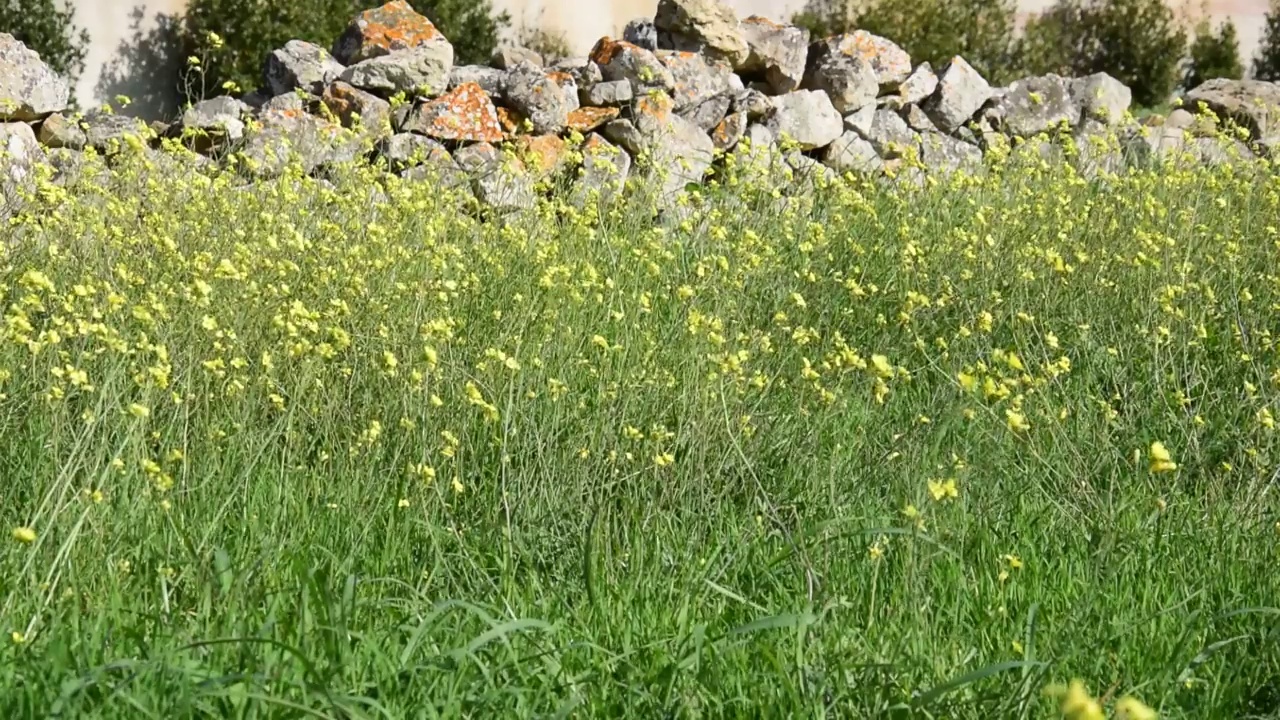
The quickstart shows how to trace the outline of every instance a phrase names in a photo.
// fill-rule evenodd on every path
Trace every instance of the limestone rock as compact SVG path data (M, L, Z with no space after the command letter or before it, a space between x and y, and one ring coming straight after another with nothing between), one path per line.
M1216 79L1207 81L1186 94L1186 104L1193 112L1201 102L1211 111L1223 120L1229 119L1250 131L1252 138L1268 140L1280 134L1280 85L1260 80L1241 80Z
M591 53L591 59L600 69L604 81L626 81L631 84L633 95L640 96L652 89L657 89L668 92L674 89L675 81L670 71L658 58L654 53L624 41L618 41L605 37L598 41Z
M491 58L491 66L500 70L510 70L523 63L527 62L537 67L543 67L545 63L541 54L529 48L520 46L512 46L497 49Z
M1023 78L1009 85L1007 91L994 108L995 115L1000 118L1002 128L1012 136L1028 137L1060 127L1073 128L1080 120L1080 107L1073 101L1070 81L1055 74Z
M67 107L70 91L68 83L42 61L37 53L31 50L11 35L0 32L0 121L34 121L56 112L63 112Z
M781 95L798 89L803 80L806 69L810 36L808 30L793 26L780 24L759 16L751 16L742 21L740 28L749 48L748 59L737 69L743 74L763 81L773 95Z
M449 83L450 91L461 85L472 83L478 85L488 95L492 97L502 97L506 75L504 71L486 66L476 65L468 65L466 66L454 66L450 72Z
M725 117L729 110L732 101L726 94L710 98L698 105L678 113L682 117L696 125L705 132L711 132Z
M610 143L598 134L592 134L584 143L581 150L583 161L579 183L574 196L579 205L583 204L594 190L602 198L609 198L621 191L630 175L632 163L631 157L625 150Z
M440 97L422 104L410 113L401 129L408 132L414 132L438 139L471 142L499 142L504 138L495 107L489 97L476 83L466 83Z
M427 17L418 14L405 0L394 0L379 7L367 10L356 16L335 43L332 54L337 60L345 65L351 65L373 58L390 54L396 51L407 50L443 43L448 44L447 40ZM449 57L454 56L450 46Z
M325 86L343 72L344 68L327 50L317 45L300 40L292 40L268 55L263 67L263 83L273 97L292 92L299 88L314 95L319 95Z
M686 110L715 97L728 95L729 90L729 77L733 74L731 69L723 63L708 59L700 53L672 51L659 51L656 56L671 73L673 80L673 96L677 113Z
M888 109L877 109L867 130L863 136L873 147L878 155L883 159L897 158L907 154L910 148L919 146L919 135L911 129L898 113Z
M632 84L625 80L601 82L579 92L579 98L581 106L621 107L629 105L633 99Z
M955 55L938 75L938 85L933 95L924 103L923 107L935 124L944 132L951 132L968 122L992 95L991 87L986 80L961 57Z
M359 89L390 95L403 92L430 98L442 94L448 88L454 58L452 46L446 42L431 42L407 48L395 50L363 60L346 68L338 77L342 80Z
M658 32L660 47L704 53L711 57L723 60L736 70L749 58L750 49L741 31L735 12L724 0L659 0L653 23Z
M569 113L566 124L568 129L582 133L586 133L597 129L609 122L618 118L621 111L615 107L602 107L586 106Z
M326 87L321 101L345 128L354 128L358 125L365 135L376 139L388 136L392 131L391 107L389 102L342 81L337 81Z
M838 172L872 172L883 168L883 162L871 144L854 131L846 131L822 152L821 161L827 166Z
M1131 104L1132 96L1131 90L1118 80L1102 72L1072 80L1070 90L1073 101L1081 108L1082 117L1094 120L1110 125L1117 125L1122 121Z
M921 162L930 170L944 174L962 170L973 171L982 165L982 153L977 147L952 137L935 133L927 133L919 136Z
M837 111L843 115L851 113L874 103L880 91L880 85L877 73L870 60L859 53L843 53L837 38L831 38L815 44L810 54L802 87L809 90L818 90L827 94Z
M893 109L898 109L911 105L917 105L929 97L936 91L938 84L938 78L927 61L919 65L899 86L895 94L884 98L886 107Z
M737 112L728 115L710 130L710 136L716 150L727 152L737 145L741 138L745 135L749 122L747 114L743 112Z
M504 97L507 104L531 122L534 134L553 134L561 132L565 127L569 112L577 107L576 90L573 94L572 107L568 94L562 86L543 69L529 62L523 62L507 73L504 85Z
M825 93L811 90L803 90L774 98L774 109L766 121L766 125L776 139L789 138L798 143L801 149L807 150L825 147L841 135L843 130L843 119Z
M47 117L39 126L38 139L41 144L48 148L64 148L74 150L81 150L85 147L87 140L86 134L80 127L78 123L59 113L55 113Z

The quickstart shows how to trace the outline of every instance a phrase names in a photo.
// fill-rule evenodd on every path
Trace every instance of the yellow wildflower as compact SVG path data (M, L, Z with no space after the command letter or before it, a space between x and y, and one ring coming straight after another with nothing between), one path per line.
M1149 468L1151 473L1158 473L1171 472L1177 469L1178 465L1173 461L1169 452L1162 442L1156 441L1151 444L1149 451Z

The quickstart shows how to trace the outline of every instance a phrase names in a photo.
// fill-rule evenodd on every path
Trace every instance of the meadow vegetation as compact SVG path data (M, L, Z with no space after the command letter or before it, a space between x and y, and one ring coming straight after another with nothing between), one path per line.
M1180 161L1093 178L1029 152L990 152L982 175L796 183L732 157L709 184L660 216L643 183L612 199L553 191L529 214L495 218L460 193L357 166L259 181L128 148L65 186L44 182L6 227L0 250L0 470L0 715L7 717L910 717L1237 718L1270 716L1280 705L1280 437L1275 429L1280 378L1280 179L1267 159L1208 167Z

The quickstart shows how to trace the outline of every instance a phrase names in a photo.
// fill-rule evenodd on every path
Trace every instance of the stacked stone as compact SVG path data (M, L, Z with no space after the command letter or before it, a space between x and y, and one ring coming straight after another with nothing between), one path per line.
M501 49L488 66L454 66L454 48L437 28L403 0L359 13L330 50L295 39L266 57L261 88L243 98L219 97L193 104L173 125L155 127L109 112L67 117L68 85L19 42L0 33L0 148L7 156L0 182L18 182L45 153L68 153L88 147L111 153L130 140L150 144L158 137L178 138L202 155L230 159L247 172L270 177L298 159L306 170L375 155L403 176L469 186L481 200L500 209L532 206L536 181L569 170L568 137L581 136L580 197L590 188L607 192L625 181L638 155L664 179L659 190L665 198L702 179L718 157L748 138L754 159L780 160L793 170L825 174L889 172L914 156L928 171L947 172L980 166L984 151L1013 137L1072 134L1078 139L1112 132L1129 120L1130 90L1104 73L1076 79L1048 75L1025 78L1002 88L993 87L961 57L954 57L941 68L913 64L909 54L891 40L861 31L811 41L807 30L753 16L740 21L724 0L659 0L655 18L629 23L620 39L602 38L587 57L545 65L538 53L522 48ZM1253 151L1270 152L1280 87L1260 81L1210 81L1187 97L1250 131ZM1209 139L1189 137L1195 117L1179 109L1157 128L1122 128L1126 156L1146 158L1188 149L1206 161L1220 161ZM503 145L515 146L517 161L504 161Z

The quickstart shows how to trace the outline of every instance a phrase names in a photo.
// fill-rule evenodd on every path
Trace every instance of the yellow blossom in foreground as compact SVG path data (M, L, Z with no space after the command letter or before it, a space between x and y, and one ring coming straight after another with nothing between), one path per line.
M1060 688L1051 688L1050 693L1061 697L1061 713L1066 720L1105 720L1105 716L1099 702L1091 696L1080 680L1073 680L1065 691Z
M1006 409L1006 423L1009 429L1016 432L1024 432L1030 430L1030 425L1023 413L1015 411L1011 409Z
M954 499L958 497L958 486L955 477L943 480L929 480L928 485L929 491L934 500L940 502L950 499Z
M143 405L137 403L133 403L128 406L127 412L134 417L142 419L148 417L150 413L150 409Z
M1115 704L1114 720L1156 720L1157 714L1153 709L1131 696L1124 696Z
M31 527L23 526L12 529L12 537L19 542L26 544L34 542L37 536L35 531Z
M1173 461L1169 452L1162 442L1156 441L1151 444L1149 451L1149 466L1150 472L1155 473L1171 472L1177 469L1178 465Z

